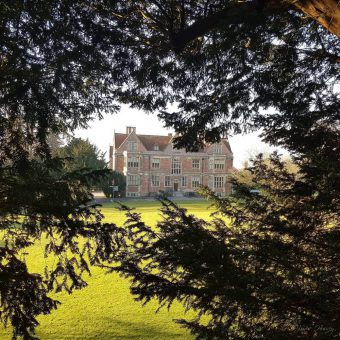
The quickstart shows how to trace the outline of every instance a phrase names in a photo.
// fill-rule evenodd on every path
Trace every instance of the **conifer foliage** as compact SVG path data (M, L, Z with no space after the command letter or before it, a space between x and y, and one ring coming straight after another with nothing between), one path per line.
M71 291L86 286L82 273L90 270L90 264L117 264L112 269L132 278L132 294L146 302L155 297L163 305L178 299L189 309L208 315L208 324L195 320L179 321L201 339L250 338L326 338L339 336L339 196L340 181L339 40L336 35L338 22L338 4L333 0L306 1L154 0L136 1L0 0L0 225L3 241L0 245L0 293L1 319L14 325L14 337L33 338L37 315L49 313L58 304L47 296L51 289ZM261 194L255 196L240 182L233 180L239 196L220 200L205 188L201 193L214 201L218 212L229 219L227 223L217 215L212 222L199 220L170 202L163 202L164 219L154 231L142 222L137 214L129 211L125 228L102 223L102 215L92 201L89 182L106 172L81 169L65 174L63 160L55 157L49 148L48 137L86 126L92 118L117 111L119 102L159 114L166 124L178 132L176 146L195 150L205 143L218 141L222 135L262 128L264 140L289 150L299 169L298 173L290 173L276 154L269 162L257 158L251 167L252 179ZM43 276L29 272L20 255L32 242L47 236L46 253L58 257L58 263ZM314 8L325 9L325 15L305 17Z
M115 245L114 237L117 233L114 226L101 223L102 215L93 202L89 184L107 175L107 170L95 171L80 169L65 173L65 160L53 156L48 144L48 136L71 131L76 127L85 126L89 119L104 112L113 112L116 108L108 91L110 84L106 82L113 75L108 76L108 64L102 39L96 42L96 37L109 36L101 31L97 16L84 2L54 1L0 1L0 88L0 225L1 233L0 256L0 299L1 321L13 327L13 338L21 336L27 339L33 338L37 315L50 313L58 304L47 296L51 290L64 290L71 292L86 285L82 274L89 271L89 265L98 262L100 258L107 258L113 254ZM38 240L43 240L46 244L45 254L56 257L55 265L47 268L44 275L29 272L24 259L25 248ZM86 27L88 34L84 37L81 27ZM84 243L78 244L79 238L84 238Z
M128 211L126 224L132 246L122 264L117 270L132 281L131 292L144 303L157 298L160 307L171 306L172 302L178 300L189 310L197 311L197 319L176 321L190 330L199 339L252 339L256 338L279 339L286 337L290 339L303 338L336 338L340 335L339 320L339 286L336 279L339 275L339 230L334 223L339 217L339 212L331 209L327 211L315 211L318 199L315 195L310 196L302 192L297 193L295 187L307 185L287 170L278 155L273 154L268 164L259 157L255 162L252 169L255 181L262 184L260 196L243 190L243 197L218 198L207 188L201 189L201 194L212 201L216 209L212 220L208 222L197 218L170 201L162 201L163 220L154 228L145 225L138 214Z

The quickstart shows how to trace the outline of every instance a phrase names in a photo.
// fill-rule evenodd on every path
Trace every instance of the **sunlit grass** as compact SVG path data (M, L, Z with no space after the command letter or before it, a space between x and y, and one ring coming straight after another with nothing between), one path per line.
M156 314L157 303L153 302L143 307L140 302L135 302L129 291L129 282L115 274L105 274L104 270L97 268L92 268L92 276L87 279L88 287L80 291L77 291L70 295L65 292L51 295L62 303L57 310L46 316L40 316L37 320L41 323L37 330L37 335L42 339L160 339L193 339L187 332L171 320L186 316L181 304L174 304L169 311L163 309ZM159 201L127 201L128 206L135 207L137 212L142 214L143 221L150 225L155 225L161 218ZM31 272L41 272L47 263L43 256L44 247L43 243L37 242L29 251L27 261ZM187 208L189 212L200 218L208 219L211 211L209 202L203 201L179 201L180 206ZM116 209L114 203L103 204L102 210L106 222L113 222L121 226L124 221L124 213ZM1 325L0 330L0 339L7 340L11 339L11 329L4 329Z

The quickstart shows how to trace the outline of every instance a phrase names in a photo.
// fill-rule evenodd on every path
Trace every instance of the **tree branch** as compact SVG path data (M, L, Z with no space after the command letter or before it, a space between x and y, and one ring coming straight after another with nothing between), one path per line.
M315 20L330 32L334 34L338 37L340 37L340 0L291 0L289 2L294 6L304 13L311 17Z
M204 18L198 20L185 29L175 32L170 32L170 39L173 49L176 53L180 53L188 43L208 33L209 31L220 28L225 24L237 24L245 22L250 22L255 20L259 22L263 20L264 17L274 14L281 13L287 10L290 5L285 4L280 1L271 1L262 6L260 1L253 1L251 2L236 2L228 5L228 6L221 10Z
M266 17L270 15L280 14L290 9L296 10L305 14L312 18L321 25L325 27L328 31L340 37L340 0L309 0L301 1L297 0L283 1L264 1L256 0L244 2L232 2L223 9L205 17L197 20L192 25L175 32L170 32L170 40L173 49L176 53L180 53L185 47L189 43L215 29L221 28L225 25L236 24L255 21L260 22Z

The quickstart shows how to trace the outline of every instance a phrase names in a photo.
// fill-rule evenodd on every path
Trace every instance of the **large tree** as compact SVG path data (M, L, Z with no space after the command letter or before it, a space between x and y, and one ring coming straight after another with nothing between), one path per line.
M60 1L32 2L16 1L10 6L5 0L2 4L2 91L1 104L9 116L14 112L34 127L26 132L33 132L42 140L46 129L58 130L64 125L70 128L86 125L89 118L106 111L113 112L116 108L116 99L150 111L160 110L163 119L183 136L182 144L194 146L202 140L211 141L218 139L221 133L264 127L270 131L269 140L286 143L284 131L288 134L301 135L301 126L311 127L315 121L333 118L337 111L337 98L334 91L339 59L339 43L337 37L327 31L315 20L304 16L295 6L306 2L294 1L294 6L278 11L266 11L266 6L287 6L287 1L241 2L223 0L189 1L95 1L88 5L86 1ZM235 22L228 17L213 20L214 26L201 30L203 21L239 5L239 21ZM195 33L178 46L177 40L186 36L188 31ZM169 103L176 103L177 109L167 110ZM242 6L254 6L252 10L241 11ZM247 13L253 13L254 19L247 18Z
M339 285L337 281L339 274L339 230L335 224L338 213L335 208L322 209L317 197L305 193L303 186L308 187L308 181L298 180L294 174L287 171L277 155L273 155L269 164L256 159L253 170L254 180L260 187L261 195L254 195L241 184L234 181L239 196L220 199L206 189L200 193L214 202L216 210L211 221L204 221L188 213L171 202L163 202L162 212L164 217L155 228L144 224L139 215L129 210L127 224L130 239L129 248L121 266L112 266L112 271L117 271L132 280L131 292L144 304L155 298L162 307L169 307L178 299L188 310L196 311L196 318L176 320L199 339L252 339L256 338L275 339L321 339L338 338L340 334L339 321Z
M101 181L101 183L100 187L105 195L106 197L117 198L125 197L126 191L126 178L124 174L120 172L116 171L112 171L108 176ZM117 186L118 187L118 191L113 191L113 186Z
M132 277L136 286L131 290L142 298L158 297L161 302L178 296L189 307L210 315L211 324L185 323L199 336L209 338L223 334L234 336L278 336L289 329L291 337L325 336L326 331L336 334L337 310L331 301L339 298L336 276L339 206L339 97L337 90L339 57L339 8L335 1L236 1L220 0L70 1L66 0L4 1L0 2L0 114L0 225L6 232L6 240L0 254L2 319L12 322L16 334L29 337L36 324L35 315L49 312L57 304L46 297L48 290L56 286L70 290L84 286L80 273L88 268L88 262L97 263L103 260L124 261L118 270ZM206 230L200 228L201 223L170 206L169 220L175 228L170 230L165 222L164 243L157 243L149 229L141 230L148 233L150 244L138 236L134 239L138 252L130 242L122 252L126 258L121 258L116 242L122 236L119 245L124 249L124 238L134 238L134 234L112 225L101 225L99 211L86 205L91 199L86 174L66 175L60 171L63 161L52 158L46 136L87 125L92 117L117 110L117 102L127 103L149 111L159 111L166 124L178 131L177 145L196 149L201 143L217 141L222 134L263 128L263 139L291 150L300 169L299 177L289 174L275 157L269 169L260 159L252 169L266 194L258 200L244 191L245 197L237 202L226 200L219 205L220 211L232 218L234 228L249 225L251 229L240 236L237 231L225 236L226 226L219 222ZM47 283L38 275L31 275L18 255L20 250L45 232L52 237L46 251L62 256L57 268L50 268ZM73 240L79 235L92 239L96 246L86 242L84 250L75 247ZM221 262L211 259L211 249L220 250ZM180 282L172 289L168 284L170 274ZM250 319L258 331L255 335L245 326ZM146 258L154 260L152 270L143 267ZM179 249L172 255L172 240ZM325 15L313 15L315 8ZM93 250L86 259L86 247ZM225 272L227 264L235 270ZM272 252L271 257L263 258L263 254ZM282 261L281 257L288 252L290 256ZM280 308L288 311L280 316Z
M87 139L85 140L81 138L71 138L65 146L59 148L56 153L59 157L67 159L66 170L72 171L73 170L87 169L94 170L101 170L106 168L107 164L104 154L93 144Z
M22 336L26 339L33 337L37 315L49 313L57 306L57 302L48 297L48 292L54 289L65 289L70 292L86 285L82 278L82 273L87 270L90 262L95 263L114 243L112 226L100 224L101 215L96 206L90 203L92 198L89 184L94 174L84 171L65 173L63 160L52 157L47 138L50 134L63 133L85 125L89 120L105 111L115 111L115 105L109 92L113 72L106 48L112 49L112 44L102 45L102 38L96 43L96 37L104 35L106 39L116 40L101 30L103 19L97 20L98 15L83 2L53 1L0 1L0 81L1 85L0 96L0 224L2 240L0 247L0 288L1 322L13 326L13 337ZM46 255L51 253L59 259L44 275L29 272L21 256L23 249L43 237L47 235ZM85 236L85 243L78 246L74 239ZM84 36L81 28L84 24L87 32ZM107 171L96 174L103 177Z
M337 76L339 56L339 43L338 38L324 30L316 21L308 19L295 10L290 9L266 12L263 8L240 11L244 15L215 18L221 11L228 11L230 6L255 6L254 2L212 1L172 1L166 2L145 1L132 3L116 13L125 29L129 45L137 43L141 46L138 60L139 68L132 73L133 87L124 89L123 95L135 105L149 110L160 109L162 117L168 126L172 126L180 133L179 146L194 146L201 141L215 141L221 134L263 128L268 141L285 144L292 134L303 137L303 129L308 129L317 121L337 118L337 107L338 99L334 86ZM166 105L169 101L176 103L176 109L168 110ZM215 24L204 29L204 22L210 20ZM247 18L247 13L253 13L253 18ZM190 38L184 39L190 33Z

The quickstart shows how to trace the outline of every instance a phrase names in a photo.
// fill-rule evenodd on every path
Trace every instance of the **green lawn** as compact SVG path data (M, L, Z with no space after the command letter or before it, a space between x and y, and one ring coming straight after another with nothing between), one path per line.
M38 318L40 325L37 330L37 335L42 339L160 339L193 339L186 330L179 327L172 319L181 318L185 315L183 309L180 304L174 304L168 313L165 308L156 314L157 303L151 303L143 307L140 302L135 302L129 292L129 284L127 280L112 274L107 274L99 268L94 268L91 276L88 280L88 287L71 295L63 293L52 295L62 303L57 310L47 316L42 316ZM151 201L129 201L127 205L136 207L137 211L142 213L143 220L154 225L156 221L160 219L159 203ZM42 255L43 245L39 243L29 249L28 263L31 271L40 272L46 263ZM208 218L211 211L209 202L203 201L184 201L178 203L197 216L203 218ZM103 204L102 210L106 221L112 221L119 225L124 219L123 213L114 208L114 203ZM11 339L11 330L0 327L0 339L4 340Z

